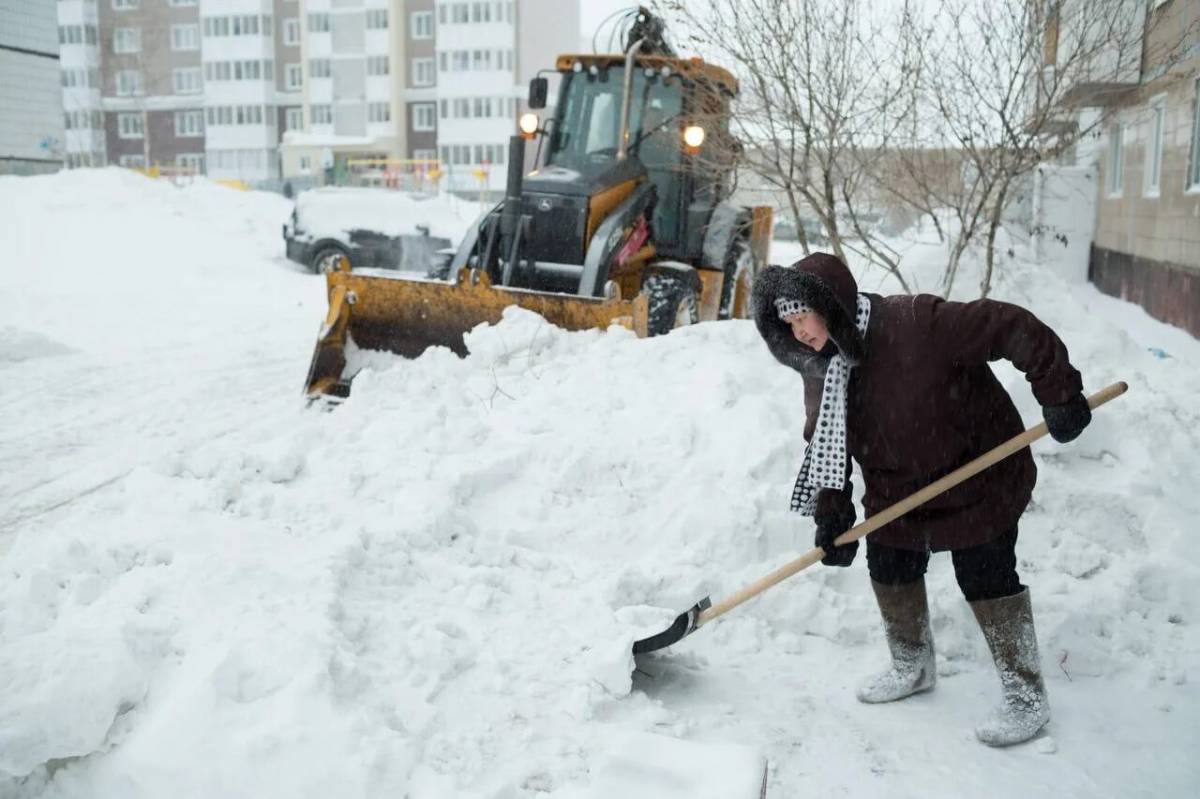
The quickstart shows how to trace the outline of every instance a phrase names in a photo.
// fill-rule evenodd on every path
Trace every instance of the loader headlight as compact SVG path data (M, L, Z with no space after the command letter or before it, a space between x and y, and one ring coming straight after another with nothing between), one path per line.
M694 151L698 150L702 145L705 139L705 131L703 127L696 125L688 125L683 132L683 139L684 143L689 150Z
M522 137L528 139L532 139L538 130L540 122L538 115L532 112L528 112L521 115L519 119L518 126Z

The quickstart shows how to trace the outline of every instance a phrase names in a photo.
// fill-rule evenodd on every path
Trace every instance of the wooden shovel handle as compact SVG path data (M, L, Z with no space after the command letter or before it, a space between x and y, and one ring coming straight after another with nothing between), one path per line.
M835 545L842 545L860 539L1014 453L1028 446L1048 433L1046 424L1042 422L1000 445L847 531L834 540ZM770 573L702 612L697 618L696 627L701 626L819 561L825 556L824 549L817 547ZM1087 398L1089 406L1093 410L1124 393L1129 388L1125 382L1117 382Z

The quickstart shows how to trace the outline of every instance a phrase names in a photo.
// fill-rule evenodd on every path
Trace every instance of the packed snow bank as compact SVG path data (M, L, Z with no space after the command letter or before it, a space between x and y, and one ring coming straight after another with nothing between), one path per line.
M944 555L932 560L930 590L941 677L937 691L891 707L858 706L852 684L886 657L862 556L851 569L812 568L634 669L628 646L657 611L681 611L704 595L723 596L811 546L812 524L786 511L801 448L801 379L771 360L750 322L705 324L642 342L623 329L566 333L519 309L468 334L469 358L434 349L418 359L372 358L348 401L329 414L304 409L297 394L324 305L320 282L281 261L276 197L180 193L112 171L0 182L0 199L52 254L29 247L19 280L44 306L5 323L79 351L0 363L0 440L6 527L17 535L0 565L0 684L22 687L0 697L0 791L20 797L580 797L636 776L620 753L642 733L766 755L769 796L1005 796L1186 795L1200 775L1186 742L1200 724L1197 683L1200 556L1190 536L1200 505L1193 487L1200 436L1200 347L1172 341L1169 359L1150 350L1161 331L1146 321L1136 338L1029 263L1008 262L996 294L1030 306L1061 332L1091 391L1120 378L1132 385L1074 444L1035 446L1041 479L1018 545L1021 573L1032 591L1055 720L1041 743L998 753L974 743L969 726L999 694L991 664ZM141 335L111 335L85 286L119 299L111 283L138 290ZM1020 374L999 370L1029 424L1040 415ZM87 247L53 234L59 227L89 232ZM18 307L11 262L4 306ZM865 288L878 290L875 272L858 266ZM217 246L229 257L215 263L200 255ZM762 776L738 765L730 781ZM171 323L193 311L195 328ZM159 236L131 252L126 241Z

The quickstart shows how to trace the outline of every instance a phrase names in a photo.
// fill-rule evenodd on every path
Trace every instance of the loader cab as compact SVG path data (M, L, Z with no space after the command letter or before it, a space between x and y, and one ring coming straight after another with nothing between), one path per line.
M689 152L681 137L684 126L703 116L705 125L722 128L711 140L725 143L729 98L710 83L681 72L678 59L648 57L637 61L632 79L632 96L629 114L628 160L640 163L656 190L656 202L652 219L653 238L659 257L688 260L698 257L704 229L714 207L723 198L726 175L712 169L703 152ZM559 66L562 77L555 117L549 122L545 165L547 174L575 173L600 191L628 178L632 165L618 161L625 68L623 63L580 59Z

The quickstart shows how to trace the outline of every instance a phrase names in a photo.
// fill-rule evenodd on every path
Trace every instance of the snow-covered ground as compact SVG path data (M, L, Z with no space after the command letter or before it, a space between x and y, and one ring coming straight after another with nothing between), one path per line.
M524 312L469 334L470 358L437 351L360 375L349 400L329 414L304 408L299 392L324 304L322 280L283 259L279 229L291 205L277 197L201 184L183 190L114 169L0 181L0 239L9 244L0 297L0 797L476 797L490 799L698 795L728 796L755 784L765 756L769 796L1006 797L1193 796L1200 774L1193 750L1200 723L1200 553L1193 536L1200 513L1200 343L1084 286L1069 286L1022 261L1006 262L996 296L1030 306L1062 334L1091 391L1123 378L1131 392L1102 410L1077 443L1035 445L1041 479L1018 545L1022 578L1031 587L1055 720L1041 740L1005 751L976 744L970 726L999 694L989 656L943 554L931 563L931 592L941 680L936 691L893 706L859 706L852 686L886 657L862 556L849 570L812 568L633 670L628 653L642 604L681 610L708 593L718 598L811 546L811 523L786 512L804 421L799 377L773 362L749 322L709 323L643 342L624 331L565 333ZM922 289L935 289L936 246L910 249ZM653 758L707 777L690 790L652 773ZM1021 376L999 371L1031 425L1040 414ZM888 290L870 269L862 287Z

